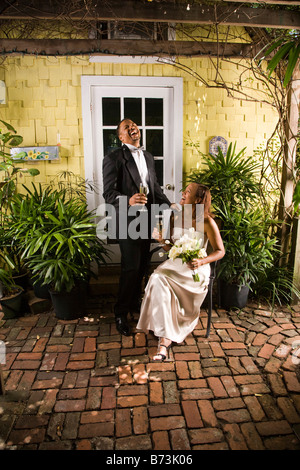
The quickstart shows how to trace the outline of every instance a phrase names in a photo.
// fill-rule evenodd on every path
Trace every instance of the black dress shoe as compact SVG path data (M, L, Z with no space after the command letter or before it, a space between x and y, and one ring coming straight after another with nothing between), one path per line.
M126 319L121 317L117 317L116 320L116 327L119 333L125 336L130 336L131 334L131 330L129 325L128 324Z

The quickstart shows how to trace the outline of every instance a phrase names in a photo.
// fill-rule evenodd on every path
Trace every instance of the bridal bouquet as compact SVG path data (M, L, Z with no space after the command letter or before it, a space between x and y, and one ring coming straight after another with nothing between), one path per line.
M194 232L195 232L194 228L190 228L188 234L184 234L180 239L175 242L168 253L168 257L173 260L177 258L181 258L183 263L188 262L196 258L205 258L207 255L205 248L201 248L202 243L202 239L197 239ZM200 281L198 273L193 272L193 279L196 283ZM166 241L167 245L171 242Z

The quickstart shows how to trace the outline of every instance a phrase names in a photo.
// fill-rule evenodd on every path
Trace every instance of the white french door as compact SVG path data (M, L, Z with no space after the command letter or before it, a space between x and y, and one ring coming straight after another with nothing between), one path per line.
M141 144L154 156L156 171L159 183L170 201L179 202L182 176L182 79L138 77L109 77L83 76L82 81L82 98L84 145L85 177L95 185L98 190L87 196L90 209L101 207L104 203L103 196L102 167L103 157L112 150L121 145L116 135L116 127L120 120L126 117L132 119L139 127L141 131ZM110 262L119 263L119 247L114 244L109 247L113 254Z

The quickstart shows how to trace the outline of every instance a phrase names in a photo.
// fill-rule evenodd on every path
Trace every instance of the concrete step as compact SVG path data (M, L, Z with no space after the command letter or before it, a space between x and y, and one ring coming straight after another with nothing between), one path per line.
M97 278L91 278L89 285L89 294L97 296L97 295L110 294L116 295L118 291L119 280L120 274L120 265L110 265L108 266L103 266L99 271Z
M107 266L103 266L99 271L97 279L93 278L90 280L89 289L89 294L94 295L111 294L116 295L118 291L120 272L120 265L111 265ZM149 270L149 276L153 271L160 263L151 263Z
M52 308L52 304L51 299L43 299L36 297L33 290L28 290L25 294L26 301L30 312L33 314L37 314L42 313L48 311Z

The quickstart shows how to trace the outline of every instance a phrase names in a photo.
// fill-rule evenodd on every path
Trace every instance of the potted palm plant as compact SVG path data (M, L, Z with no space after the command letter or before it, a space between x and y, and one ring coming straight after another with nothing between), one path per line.
M12 209L12 226L18 240L23 246L22 256L33 276L34 282L40 280L42 284L49 286L50 293L56 315L60 318L67 319L74 318L83 313L84 305L84 292L89 279L94 273L91 266L94 261L98 266L104 262L105 250L103 243L97 236L95 218L95 214L87 209L86 201L81 197L68 198L65 190L43 190L41 187L38 191L34 191L34 202L30 195L20 196L15 200ZM59 308L59 298L64 294L63 307ZM31 211L31 218L26 217Z
M12 125L0 119L1 126L0 131L0 173L1 177L0 186L0 225L1 235L0 233L2 260L4 263L4 267L14 279L14 283L26 288L28 279L25 265L20 256L20 248L15 241L14 236L10 229L10 224L9 217L11 200L17 192L18 178L21 175L26 175L34 176L40 174L39 170L32 168L26 168L18 166L18 161L12 158L10 154L10 148L19 146L23 141L23 137L19 135Z
M50 298L49 286L43 284L37 276L33 276L29 269L26 256L24 256L24 249L32 239L33 236L40 227L48 226L49 222L49 214L55 212L57 206L58 200L64 201L66 196L65 192L54 189L51 185L43 187L41 184L35 185L33 182L31 188L23 184L23 192L15 194L11 197L9 211L7 227L6 233L12 241L11 245L15 253L18 252L19 265L22 265L24 270L30 273L32 283L35 295L40 298Z
M275 247L275 240L269 237L268 232L271 222L265 215L263 210L257 208L259 204L260 185L257 175L259 164L251 157L245 157L245 147L240 151L236 151L236 144L230 143L225 156L219 147L217 155L207 155L201 154L203 165L202 169L194 169L187 178L188 182L195 182L206 184L211 190L214 213L218 220L225 248L225 256L218 265L217 273L219 300L221 306L227 309L233 307L242 308L247 304L249 291L257 280L260 273L272 265L273 258L272 254Z
M260 193L260 184L257 177L257 173L259 169L259 164L251 157L246 157L245 154L246 147L239 151L236 150L236 143L230 143L225 156L219 147L216 155L209 154L207 155L199 151L199 155L202 163L201 169L192 169L190 173L186 178L188 183L195 182L207 185L210 189L212 196L212 205L216 216L222 220L222 214L218 211L224 204L228 207L237 208L244 208L257 203L257 199ZM193 148L198 149L197 144L187 143Z
M224 223L221 231L226 254L220 262L218 272L220 295L220 302L222 307L227 309L234 308L242 308L246 306L248 299L249 291L263 273L273 265L273 257L276 250L276 238L269 238L268 231L271 222L265 216L263 210L259 208L253 209L233 210L226 207L219 208Z
M299 292L294 283L288 266L283 265L280 259L280 253L276 243L276 231L279 221L273 220L270 207L261 198L263 187L263 179L259 180L258 175L261 168L257 159L245 156L245 148L240 151L236 151L236 144L230 143L225 156L219 148L217 155L199 153L202 165L200 169L193 169L187 177L187 181L205 184L211 189L213 210L220 228L226 252L217 269L218 295L220 304L228 309L232 307L243 308L246 304L250 290L257 296L263 296L265 300L270 299L274 305L274 300L289 302L294 294L299 298ZM199 150L198 143L186 142L194 149ZM299 199L295 190L294 201L296 209Z

